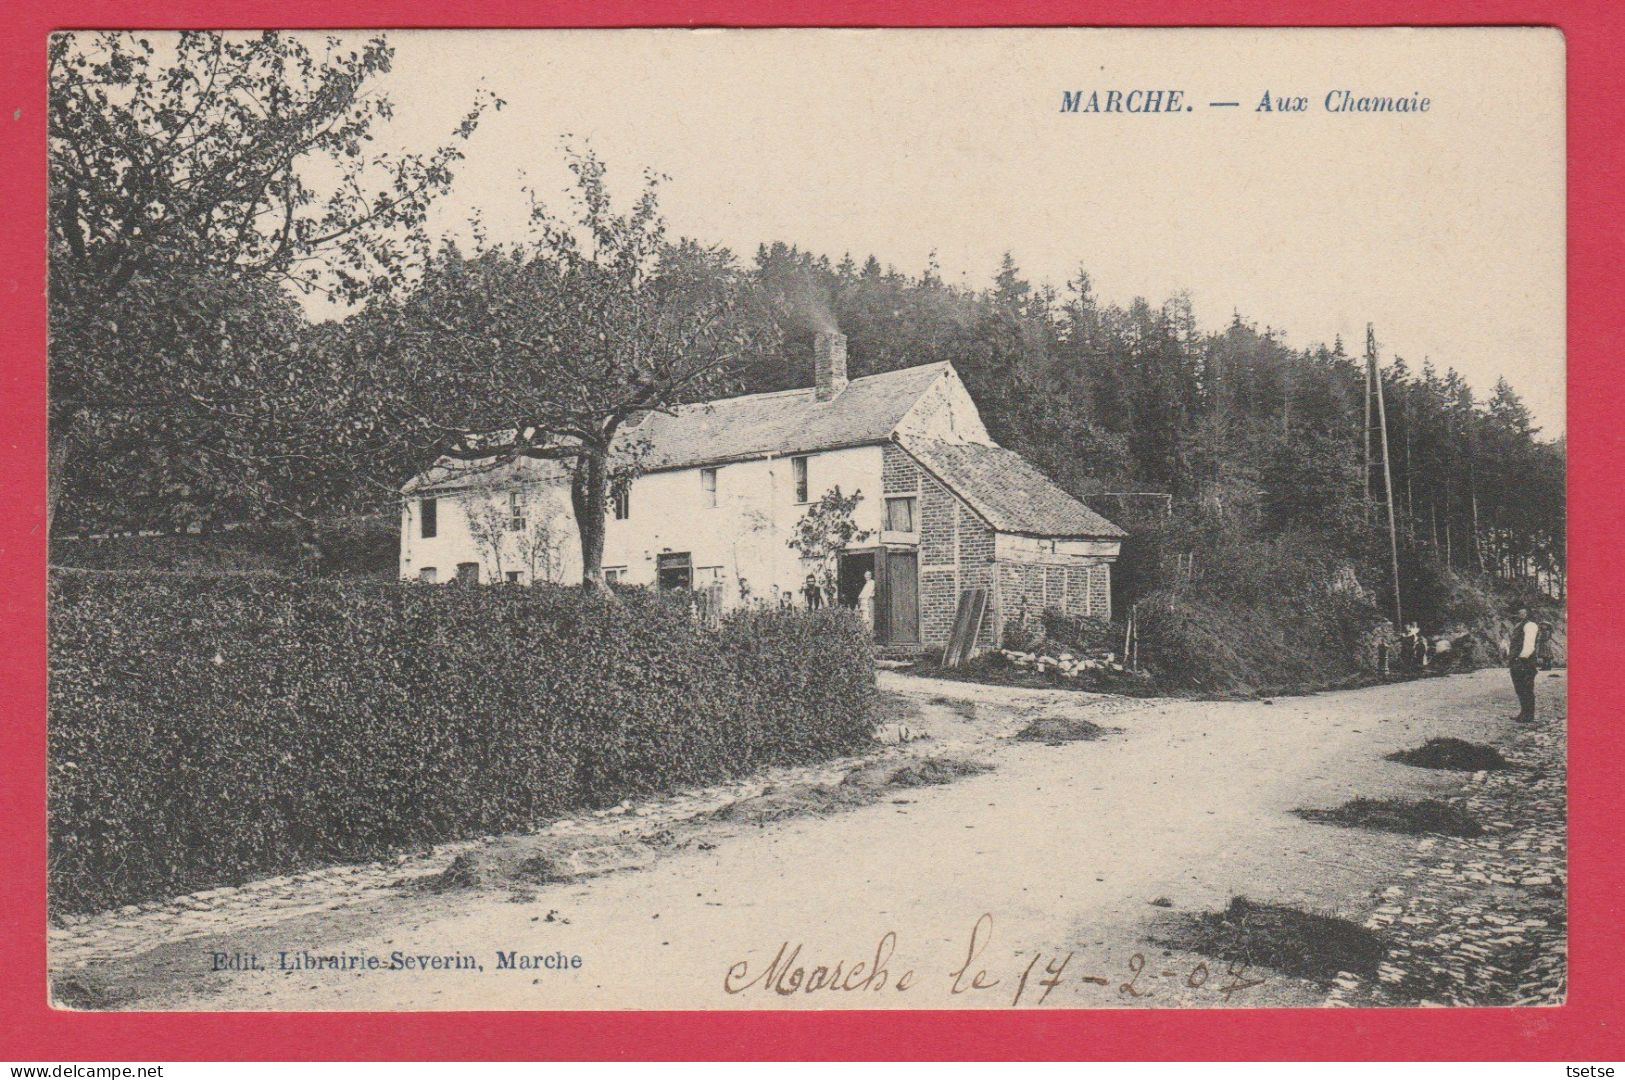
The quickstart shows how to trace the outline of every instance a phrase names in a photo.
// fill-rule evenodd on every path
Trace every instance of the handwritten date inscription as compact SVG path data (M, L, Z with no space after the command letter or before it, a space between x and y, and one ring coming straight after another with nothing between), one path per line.
M993 918L985 913L976 920L957 965L930 969L906 964L898 959L898 934L891 930L882 935L872 952L828 962L803 959L803 944L784 941L766 964L746 959L730 964L723 980L724 991L732 996L752 992L783 997L820 994L907 993L922 985L934 986L954 997L971 999L988 1006L1002 1004L1011 1007L1046 1004L1056 990L1075 993L1102 987L1127 1003L1157 998L1164 979L1186 990L1217 994L1228 1004L1236 994L1264 983L1242 962L1227 962L1214 971L1205 961L1177 970L1149 965L1143 952L1130 955L1125 968L1110 975L1086 970L1082 962L1074 963L1077 951L1055 952L1035 951L1025 963L1014 953L1008 968L986 959L993 936Z

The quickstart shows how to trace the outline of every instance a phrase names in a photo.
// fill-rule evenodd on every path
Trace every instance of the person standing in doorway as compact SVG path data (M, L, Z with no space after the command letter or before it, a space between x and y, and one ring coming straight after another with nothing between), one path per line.
M872 632L875 625L875 611L874 607L875 587L873 571L865 570L864 575L864 581L857 598L857 605L858 613L866 626Z
M1520 722L1533 722L1535 718L1535 694L1534 687L1537 669L1536 651L1541 627L1533 620L1528 606L1519 606L1509 642L1509 665L1511 678L1520 704L1520 712L1514 719Z

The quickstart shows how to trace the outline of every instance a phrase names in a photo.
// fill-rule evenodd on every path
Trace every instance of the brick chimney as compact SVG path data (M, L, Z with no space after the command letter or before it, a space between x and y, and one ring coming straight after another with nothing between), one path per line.
M837 332L820 332L815 336L814 347L815 373L815 396L817 401L828 401L838 395L847 385L846 336Z

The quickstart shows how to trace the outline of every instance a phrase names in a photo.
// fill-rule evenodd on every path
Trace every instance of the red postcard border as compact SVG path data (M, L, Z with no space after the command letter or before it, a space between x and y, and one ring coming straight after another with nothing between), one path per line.
M198 0L22 0L4 16L0 50L0 134L6 156L0 186L0 453L9 461L0 478L0 904L0 1058L14 1061L482 1059L1189 1059L1618 1060L1625 1045L1618 1030L1625 987L1625 938L1619 924L1625 857L1615 826L1617 793L1625 790L1625 758L1617 734L1625 705L1625 639L1609 616L1625 609L1623 577L1607 573L1608 543L1625 534L1621 427L1625 394L1607 350L1625 339L1617 287L1625 180L1619 53L1625 46L1625 6L1609 0L1483 0L1451 3L1414 0L1156 0L1130 5L1093 0L953 3L948 0L722 0L685 4L675 0L468 0L452 7L433 0L245 0L227 5ZM50 1010L44 991L45 409L45 41L50 30L72 27L429 27L460 26L1415 25L1550 25L1565 32L1568 58L1569 482L1571 515L1570 992L1567 1005L1546 1009L901 1012L310 1014L93 1014Z

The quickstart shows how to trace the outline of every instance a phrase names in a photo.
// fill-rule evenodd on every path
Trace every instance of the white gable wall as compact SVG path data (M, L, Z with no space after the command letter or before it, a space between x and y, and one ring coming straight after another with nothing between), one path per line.
M940 379L936 380L898 424L898 436L913 436L952 442L993 444L974 402L956 372L949 368Z

